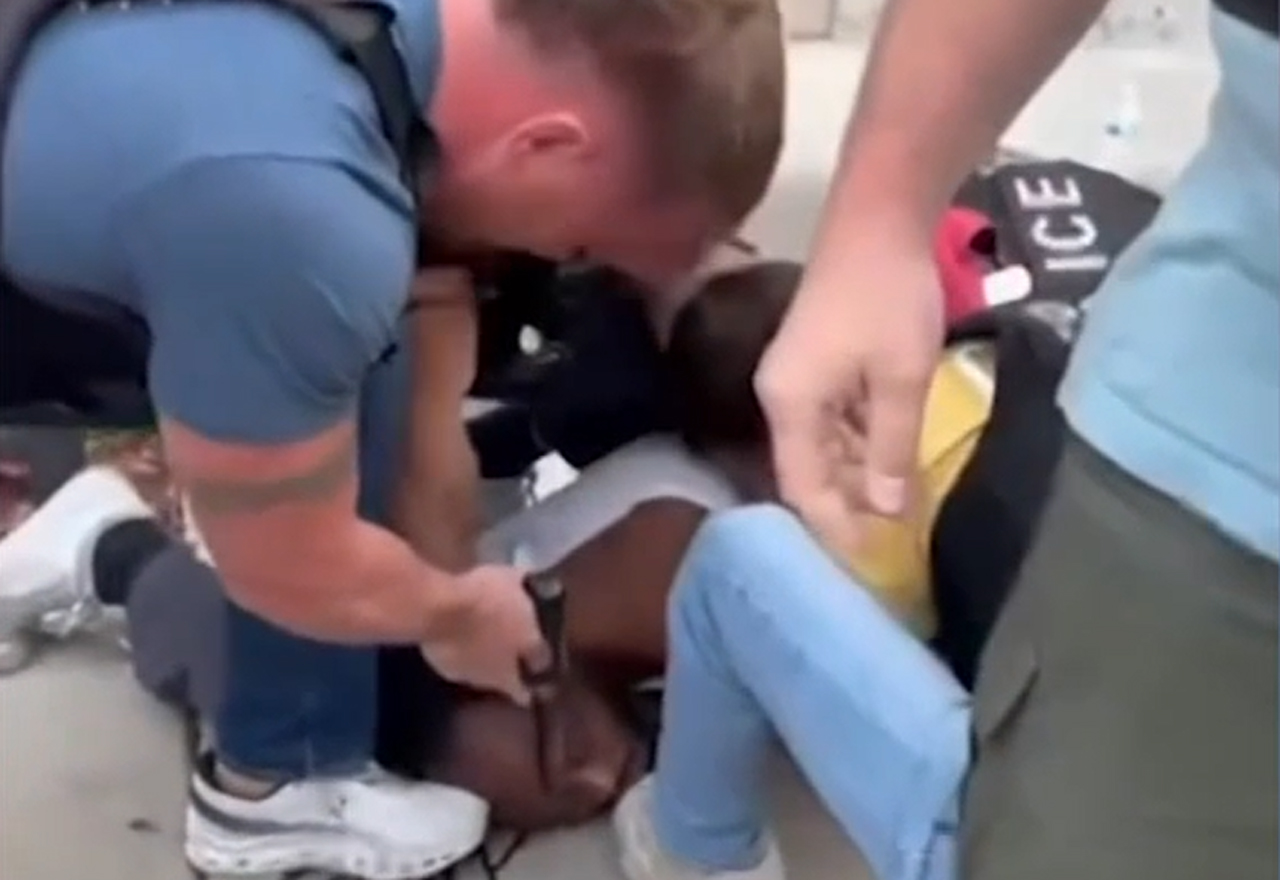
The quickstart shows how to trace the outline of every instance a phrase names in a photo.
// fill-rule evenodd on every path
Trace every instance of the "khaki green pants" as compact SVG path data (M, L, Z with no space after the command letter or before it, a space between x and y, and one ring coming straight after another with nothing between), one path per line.
M986 648L975 693L976 762L965 797L961 880L1274 880L1278 875L1277 566L1222 536L1203 520L1129 477L1078 440L1070 441L1037 539L1019 583Z

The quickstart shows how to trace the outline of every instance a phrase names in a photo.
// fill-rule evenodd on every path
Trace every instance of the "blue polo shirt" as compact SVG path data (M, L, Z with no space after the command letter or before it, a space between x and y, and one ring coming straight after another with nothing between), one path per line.
M127 307L145 319L153 336L149 383L159 411L212 438L269 444L303 438L352 414L361 379L390 343L410 287L415 241L411 196L401 182L396 158L382 135L373 96L357 72L339 61L320 36L285 12L250 2L135 5L69 11L41 33L17 85L4 166L3 260L24 285L71 308ZM428 103L439 54L435 0L384 0L396 14L394 33L421 107Z

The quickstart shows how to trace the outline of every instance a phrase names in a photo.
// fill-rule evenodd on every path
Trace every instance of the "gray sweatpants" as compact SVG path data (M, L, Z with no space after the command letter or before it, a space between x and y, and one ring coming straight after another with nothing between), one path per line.
M186 546L175 542L147 564L137 577L128 598L127 611L134 674L144 688L162 700L204 718L212 717L223 693L226 600L219 579L212 569L198 561Z

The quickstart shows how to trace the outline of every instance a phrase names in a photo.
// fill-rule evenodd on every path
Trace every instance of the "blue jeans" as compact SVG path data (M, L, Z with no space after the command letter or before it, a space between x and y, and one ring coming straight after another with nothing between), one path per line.
M338 775L363 769L374 755L377 709L377 656L376 649L325 644L298 637L231 604L228 610L226 640L227 668L222 702L214 720L220 761L235 769L271 778L292 779L315 775ZM408 357L404 349L371 371L362 393L359 417L360 515L371 522L387 521L407 409Z
M762 771L771 741L777 736L881 880L952 880L959 795L969 761L970 697L926 647L891 618L872 597L822 552L795 518L780 508L764 506L727 511L710 519L694 541L679 573L670 611L670 662L656 780L654 822L665 848L684 861L711 871L745 870L761 859L765 820Z

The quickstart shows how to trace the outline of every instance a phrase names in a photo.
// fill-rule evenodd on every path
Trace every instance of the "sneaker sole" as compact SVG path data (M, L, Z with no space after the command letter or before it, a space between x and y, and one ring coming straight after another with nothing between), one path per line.
M466 840L452 847L442 846L417 852L388 853L373 842L347 836L300 833L252 838L236 835L211 825L195 811L188 808L185 858L195 870L206 875L234 875L288 874L305 871L356 877L366 880L418 880L438 874L466 859L483 843L484 828L480 827Z

